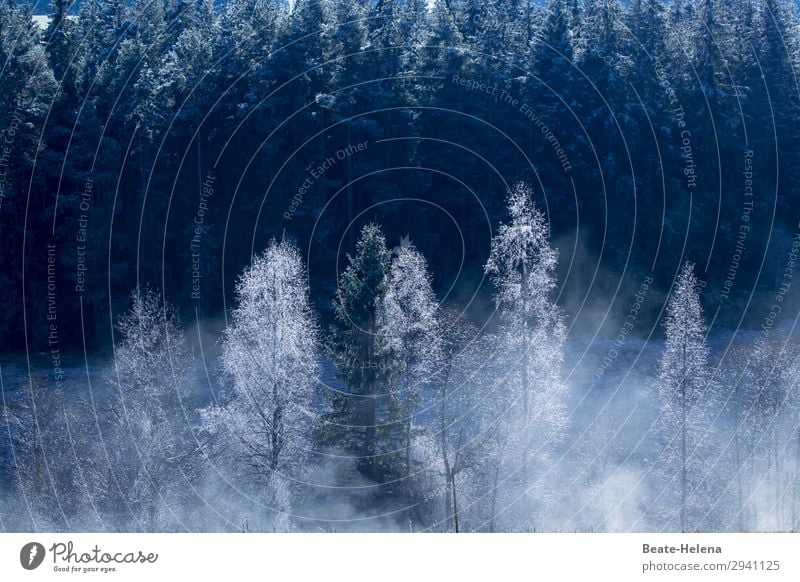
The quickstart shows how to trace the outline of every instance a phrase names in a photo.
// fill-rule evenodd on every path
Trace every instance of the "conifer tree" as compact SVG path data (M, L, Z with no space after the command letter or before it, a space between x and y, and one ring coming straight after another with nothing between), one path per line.
M676 497L665 493L667 508L665 518L677 520L681 531L695 530L705 515L704 500L714 497L715 490L711 475L707 474L707 464L714 459L713 450L707 446L713 418L710 413L718 406L714 381L708 365L709 352L706 341L706 330L700 300L700 287L694 272L694 265L687 261L681 269L669 298L665 323L666 333L665 347L660 361L657 382L661 410L657 432L661 436L662 450L658 462L668 490L678 491Z
M325 416L323 430L326 445L352 456L357 469L365 478L380 482L388 474L391 461L386 455L396 451L397 442L391 443L391 423L388 427L391 383L395 374L394 354L385 348L380 333L380 307L387 293L391 259L381 228L374 223L363 228L356 246L356 255L348 257L349 264L340 276L334 305L336 320L328 345L329 355L338 369L340 379L346 384L347 392L331 391L330 396L330 412Z

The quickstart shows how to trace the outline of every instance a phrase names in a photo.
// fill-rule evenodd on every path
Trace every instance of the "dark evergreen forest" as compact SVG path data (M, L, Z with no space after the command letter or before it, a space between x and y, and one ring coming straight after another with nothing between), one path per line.
M219 316L231 301L236 275L271 237L292 236L308 255L313 300L325 318L331 318L336 262L352 251L359 227L374 219L384 224L392 246L408 234L429 259L437 294L470 305L478 318L492 305L482 272L492 231L503 216L506 188L520 179L532 185L561 253L560 298L570 314L614 294L622 277L653 275L658 289L667 292L683 258L695 260L708 287L704 297L723 323L740 326L742 301L773 293L800 215L797 205L800 105L796 76L798 29L794 7L778 0L674 2L554 1L545 6L514 0L424 2L297 2L292 11L280 2L83 1L75 18L67 18L69 2L57 0L45 31L33 26L28 6L2 6L2 101L0 123L5 141L2 218L2 344L5 350L47 351L47 309L35 309L48 294L48 266L53 267L60 324L86 333L70 333L61 347L105 349L110 339L112 312L125 309L133 286L153 285L191 318ZM750 227L740 253L736 252L742 225ZM55 264L48 263L48 245L54 245Z

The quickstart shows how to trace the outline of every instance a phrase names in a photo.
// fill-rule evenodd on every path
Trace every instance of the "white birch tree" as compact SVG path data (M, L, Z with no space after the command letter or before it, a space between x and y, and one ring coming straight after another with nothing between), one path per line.
M213 450L232 463L231 470L243 479L245 490L261 492L259 500L273 514L266 521L275 531L290 528L291 493L292 483L302 476L309 456L315 422L314 392L318 385L318 331L311 308L305 268L298 250L289 243L272 241L262 255L256 257L239 279L236 288L238 305L231 314L231 324L224 334L222 366L233 383L223 403L205 409L202 414L203 429L213 438Z
M493 386L492 366L487 366L486 358L490 356L490 342L460 311L450 308L442 311L441 319L442 333L441 367L437 378L434 408L436 412L435 434L441 459L439 463L444 495L442 524L445 530L458 533L480 525L483 507L492 496L487 484L486 476L495 465L494 446L497 426L493 424L496 408L492 392Z
M791 530L797 522L796 488L788 484L797 468L800 450L797 440L798 423L797 410L798 395L797 374L798 347L783 336L772 339L761 335L742 357L744 368L737 379L735 418L737 453L737 488L739 492L739 510L737 516L738 528L744 531L763 530Z

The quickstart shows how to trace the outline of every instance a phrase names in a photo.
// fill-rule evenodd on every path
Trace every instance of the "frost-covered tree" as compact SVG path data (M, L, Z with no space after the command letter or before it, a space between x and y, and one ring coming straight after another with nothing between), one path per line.
M2 216L2 244L0 248L0 260L4 266L0 273L0 282L6 298L2 303L0 321L0 343L9 348L26 336L23 311L23 281L30 283L30 273L24 270L23 240L32 246L40 244L38 217L47 204L43 196L28 196L30 170L41 146L43 121L48 117L52 101L58 89L41 42L40 32L32 20L32 9L30 5L4 2L0 6L0 133L0 140L10 148L4 155L0 188L0 212Z
M664 350L659 364L657 381L660 409L657 429L661 442L661 453L658 457L656 469L664 480L660 488L665 508L662 517L668 523L677 518L680 531L691 531L703 526L708 508L704 502L708 500L714 501L714 496L718 491L714 477L707 469L716 460L710 444L714 410L718 410L717 390L708 366L709 352L706 340L706 330L700 300L700 287L694 272L694 265L687 261L682 267L669 297L665 322L666 338Z
M379 334L384 346L393 357L396 365L396 385L392 397L405 454L405 471L408 476L411 470L411 442L417 411L422 401L422 390L432 382L440 358L441 342L437 317L438 303L432 288L432 282L425 259L412 244L401 244L393 260L388 277L386 294L383 299L379 313Z
M797 518L796 492L789 483L793 480L790 476L797 469L797 407L798 399L797 372L798 346L784 338L772 338L760 336L752 345L736 353L737 362L741 367L732 379L734 406L736 458L736 482L738 505L734 523L741 531L791 529Z
M443 482L443 516L440 523L446 531L460 532L465 530L465 514L477 514L476 507L486 502L482 497L487 492L479 485L481 474L479 468L486 463L487 435L480 432L481 422L488 409L486 400L491 391L487 390L485 358L487 354L483 348L487 347L476 327L469 322L465 315L449 307L442 311L440 319L441 337L440 367L437 376L435 398L431 405L436 414L432 432L438 448L440 476Z
M370 46L386 51L381 57L377 64L378 70L392 74L399 69L399 57L402 53L397 50L392 50L392 47L402 47L406 40L400 29L400 14L402 6L395 0L378 0L370 7L368 20L369 38ZM404 1L403 5L408 4Z
M8 493L14 502L4 503L0 513L0 519L5 531L26 530L50 531L101 528L103 519L94 505L98 490L90 486L89 463L79 463L80 459L90 458L85 447L80 443L91 430L94 421L63 388L51 375L30 376L16 388L9 391L7 383L0 411L0 468L4 477L0 492L0 500Z
M62 86L73 83L75 71L72 62L74 58L74 44L73 23L67 18L71 3L67 0L52 0L50 7L50 19L44 37L52 70L56 78Z
M763 142L758 144L759 151L781 153L774 158L770 157L770 163L775 165L782 181L793 191L786 198L791 199L797 194L800 163L797 152L790 144L797 144L800 135L800 97L797 90L798 60L800 53L800 24L797 13L797 4L788 0L760 0L760 18L752 18L749 23L742 17L738 18L740 30L751 24L740 36L746 36L747 47L743 47L740 53L751 62L750 77L752 85L759 86L763 83L764 88L749 99L753 104L754 111L770 111L771 122L762 136ZM756 67L752 66L754 60Z
M611 154L615 149L615 142L619 133L617 116L622 114L621 109L628 100L626 93L628 84L623 75L630 69L630 60L623 47L623 32L622 9L617 0L585 0L582 18L583 44L579 62L581 72L592 82L591 90L584 92L580 101L580 119L585 124L593 143L607 142L603 145L603 151L609 152L603 162L606 174L611 179L618 179L624 171L618 169L618 156Z
M118 325L121 340L115 347L110 382L112 386L109 426L102 434L105 448L102 469L108 472L108 489L102 493L114 515L131 520L127 527L151 531L178 528L175 505L186 498L185 481L195 465L194 448L184 407L188 390L187 381L191 365L191 356L174 310L154 291L136 289L132 294L132 306L120 319Z
M439 358L433 384L425 393L420 430L415 432L412 445L414 479L411 485L418 521L428 522L426 530L452 532L493 530L493 523L499 497L494 493L502 489L509 431L507 412L507 399L497 397L496 390L504 373L495 360L498 343L493 336L481 333L460 310L448 306L439 312L440 342Z
M661 0L633 0L626 16L626 31L630 37L629 41L634 45L634 54L641 53L642 58L653 61L664 56L665 44L665 9Z
M561 438L566 422L562 397L564 386L559 374L564 355L565 327L560 309L550 297L556 285L554 272L557 262L557 253L548 242L548 226L543 213L535 207L530 188L520 182L510 190L508 200L509 221L501 225L492 241L491 252L485 267L496 288L495 301L501 324L498 353L505 366L506 372L501 389L511 405L506 412L511 425L509 446L515 450L514 455L507 458L513 463L507 482L518 486L518 491L510 495L508 505L526 498L531 502L531 487L536 482L535 467L546 460L553 444ZM514 524L515 528L525 529L531 526L531 515L527 515ZM523 503L526 512L532 509Z
M576 60L576 41L578 26L567 0L548 0L532 41L529 60L521 66L531 69L531 82L516 89L534 100L543 121L560 143L566 146L571 135L578 135L572 116L577 101L573 96L580 73ZM543 142L540 130L533 123L521 123L519 130L528 153L532 155L541 148ZM560 167L558 156L547 156L542 159L543 163Z
M239 278L236 288L238 305L232 312L231 323L224 336L222 362L224 370L232 380L232 385L223 402L203 410L202 417L203 428L214 439L212 449L219 453L219 461L245 480L244 489L260 491L260 498L275 515L270 521L273 528L285 530L289 525L287 512L291 509L291 484L302 476L310 452L315 419L313 394L318 386L318 333L310 303L306 272L299 252L291 243L272 240L262 255L258 256Z
M400 5L397 11L398 30L405 44L412 48L419 47L423 42L423 38L426 32L425 21L426 23L427 0L404 0Z
M766 523L774 529L800 531L800 482L796 477L800 468L800 362L800 346L794 343L784 350L791 358L791 362L782 371L784 386L784 397L781 404L778 422L781 437L781 470L778 481L774 486L776 491L784 493L779 507L782 511L772 523Z

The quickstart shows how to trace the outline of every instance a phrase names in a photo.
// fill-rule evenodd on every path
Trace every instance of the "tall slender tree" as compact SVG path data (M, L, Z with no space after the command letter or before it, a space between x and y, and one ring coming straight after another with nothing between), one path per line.
M519 483L519 491L510 495L512 500L525 498L528 502L537 465L546 459L553 445L562 435L566 422L562 397L564 386L560 376L560 368L563 361L566 330L560 308L550 298L556 284L554 274L558 255L548 242L548 227L543 214L535 207L529 186L519 183L510 190L508 198L509 221L501 225L492 241L491 253L485 268L496 288L495 301L501 324L500 349L508 370L503 387L512 405L510 411L514 466L511 481ZM525 530L532 525L524 521L514 525Z
M155 291L137 289L132 294L132 306L120 319L118 327L122 339L115 348L110 380L113 387L109 426L103 435L110 459L108 481L117 485L108 489L108 506L117 518L133 520L126 527L152 531L176 528L181 520L175 513L188 494L185 483L195 463L193 442L186 418L181 412L188 393L187 380L191 364L190 355L174 309Z
M424 390L434 384L441 359L441 341L438 317L438 303L432 288L432 282L425 258L410 242L397 248L388 276L387 290L379 309L379 335L384 347L393 358L396 368L392 398L392 414L404 453L402 479L411 480L414 471L412 465L412 437L422 437L427 427L416 422L418 411L423 402ZM409 495L409 506L414 505ZM409 482L407 488L412 489Z
M687 261L682 267L669 297L665 322L666 334L665 348L660 361L657 382L660 406L658 433L661 437L662 447L658 462L667 481L665 518L677 518L677 524L681 531L695 530L703 521L703 495L713 498L715 490L706 469L709 459L710 449L706 447L711 431L712 412L719 403L715 399L715 384L708 366L709 352L706 340L706 330L700 300L700 287L694 272L694 265ZM677 490L677 503L673 503L669 490Z

